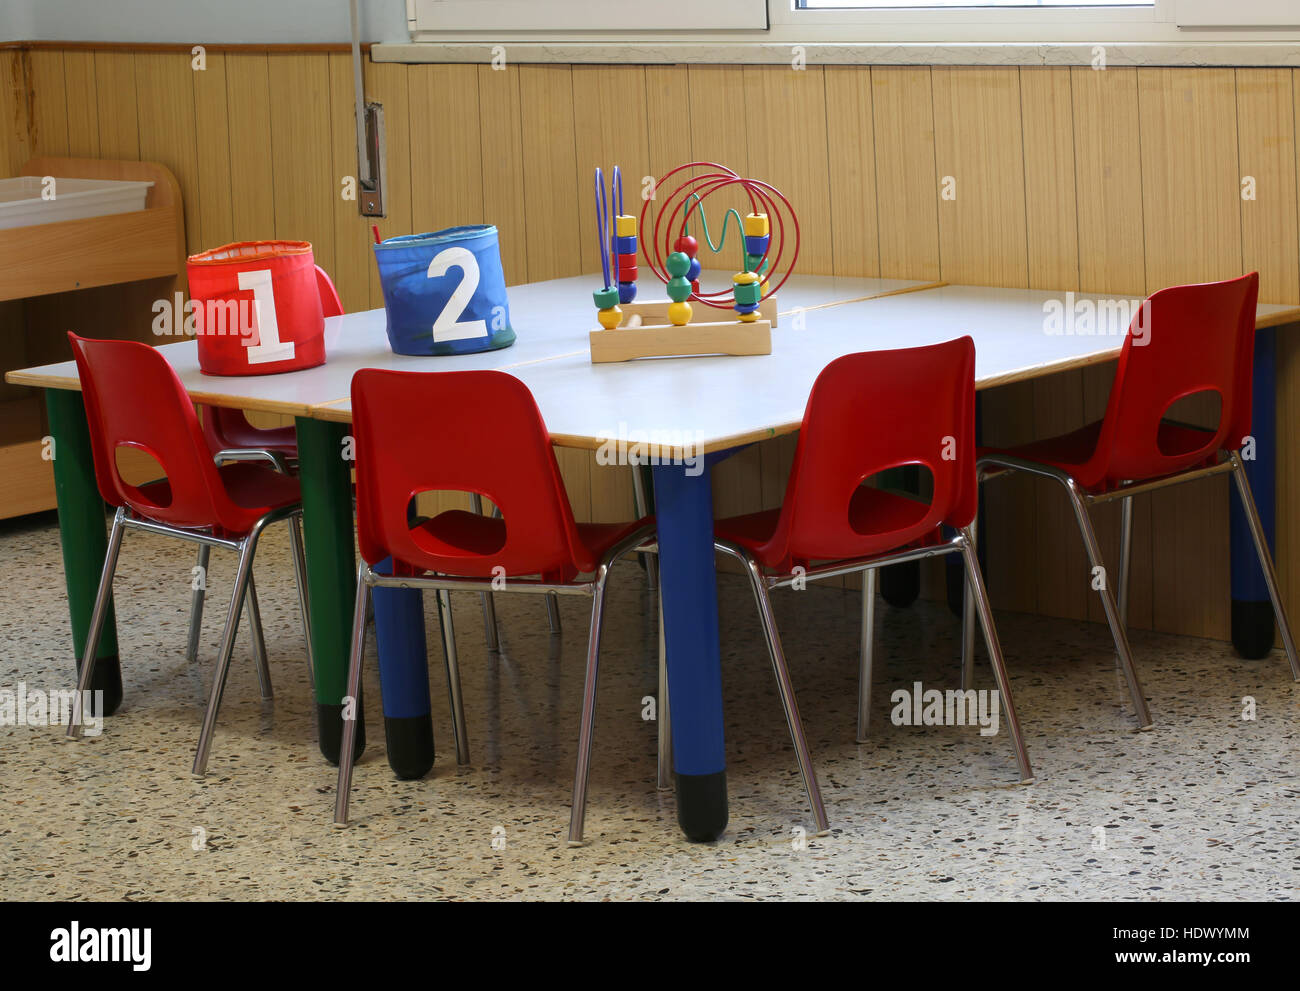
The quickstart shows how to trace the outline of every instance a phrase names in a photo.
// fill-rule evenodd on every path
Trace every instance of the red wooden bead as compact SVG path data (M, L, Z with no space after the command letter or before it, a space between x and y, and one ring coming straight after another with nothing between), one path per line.
M687 235L681 235L674 243L673 250L687 254L689 257L694 258L698 251L698 242L694 237Z

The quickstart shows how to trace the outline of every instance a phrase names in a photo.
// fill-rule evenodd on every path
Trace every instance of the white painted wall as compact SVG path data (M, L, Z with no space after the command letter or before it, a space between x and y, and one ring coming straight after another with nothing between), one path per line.
M0 0L0 40L93 41L128 43L210 43L253 44L338 43L350 41L349 0ZM405 0L361 0L363 42L408 42Z

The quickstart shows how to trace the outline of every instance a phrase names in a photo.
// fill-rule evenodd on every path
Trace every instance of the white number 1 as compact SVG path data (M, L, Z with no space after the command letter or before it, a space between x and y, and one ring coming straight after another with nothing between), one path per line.
M292 359L295 352L294 342L280 341L270 269L238 272L238 283L241 290L252 290L254 295L255 318L259 334L258 343L246 348L249 364L255 364Z
M489 336L485 320L459 321L460 317L471 300L478 286L480 278L479 266L472 252L462 247L451 247L440 252L431 260L427 274L429 278L442 277L453 266L462 269L463 278L449 298L445 306L432 325L433 341L439 342Z

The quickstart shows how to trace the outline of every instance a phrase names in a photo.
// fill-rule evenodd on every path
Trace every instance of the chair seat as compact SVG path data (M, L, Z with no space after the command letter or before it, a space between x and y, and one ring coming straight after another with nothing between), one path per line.
M460 549L468 555L488 558L504 547L506 539L506 520L488 515L481 515L463 510L447 510L415 527L444 544ZM598 563L612 547L638 529L652 522L652 517L624 523L605 524L579 523L575 526L583 547L575 548L575 560L585 573L594 571ZM481 562L475 562L463 577L480 577ZM521 573L505 577L524 577Z
M257 462L230 462L217 467L219 478L228 495L239 511L238 519L224 521L223 529L236 534L245 534L260 517L271 511L293 505L300 501L300 488L296 478L279 473L265 464ZM170 505L172 497L169 481L164 479L141 487L136 491L147 501L160 506ZM148 512L140 506L132 506L141 515L148 517Z
M863 485L856 490L849 504L849 523L856 532L864 534L885 534L909 530L926 515L930 507L929 503L893 492ZM783 570L785 563L762 550L775 533L781 510L773 509L715 521L715 537L738 544L751 552L766 568ZM892 547L878 556L907 548L929 546L943 542L942 530L936 526L932 531ZM792 563L807 566L812 560L795 557Z
M1093 493L1112 488L1115 481L1104 477L1104 469L1088 464L1096 450L1103 421L1098 420L1068 433L1008 448L986 447L977 448L977 459L989 455L1005 455L1060 469L1070 475L1083 490ZM1182 451L1192 452L1202 448L1213 439L1215 431L1160 421L1157 444L1161 450L1172 453ZM1180 470L1214 463L1216 453L1203 458L1198 458L1183 466ZM1147 481L1142 478L1131 478L1126 481Z

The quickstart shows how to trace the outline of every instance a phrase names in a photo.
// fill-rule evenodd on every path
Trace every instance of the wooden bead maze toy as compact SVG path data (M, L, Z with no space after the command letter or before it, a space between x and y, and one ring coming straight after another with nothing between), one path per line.
M742 177L723 166L707 162L692 162L675 168L654 183L656 195L646 199L639 218L623 214L621 170L614 168L608 193L599 167L595 173L596 216L605 286L594 293L601 329L589 333L592 363L623 361L642 357L771 354L771 327L777 324L776 293L790 276L799 253L800 235L797 215L784 195L765 182ZM713 255L722 253L733 216L742 241L740 269L724 289L705 291L700 286L699 240L690 233L693 219ZM735 186L745 191L751 210L744 218L734 207L725 213L716 245L709 231L703 203L711 193ZM641 248L650 271L665 285L667 299L636 301L638 230ZM688 175L665 197L653 217L653 233L650 237L650 206L665 189L667 180L688 169ZM698 319L711 310L730 311L725 319ZM792 246L787 244L786 226L793 230Z

